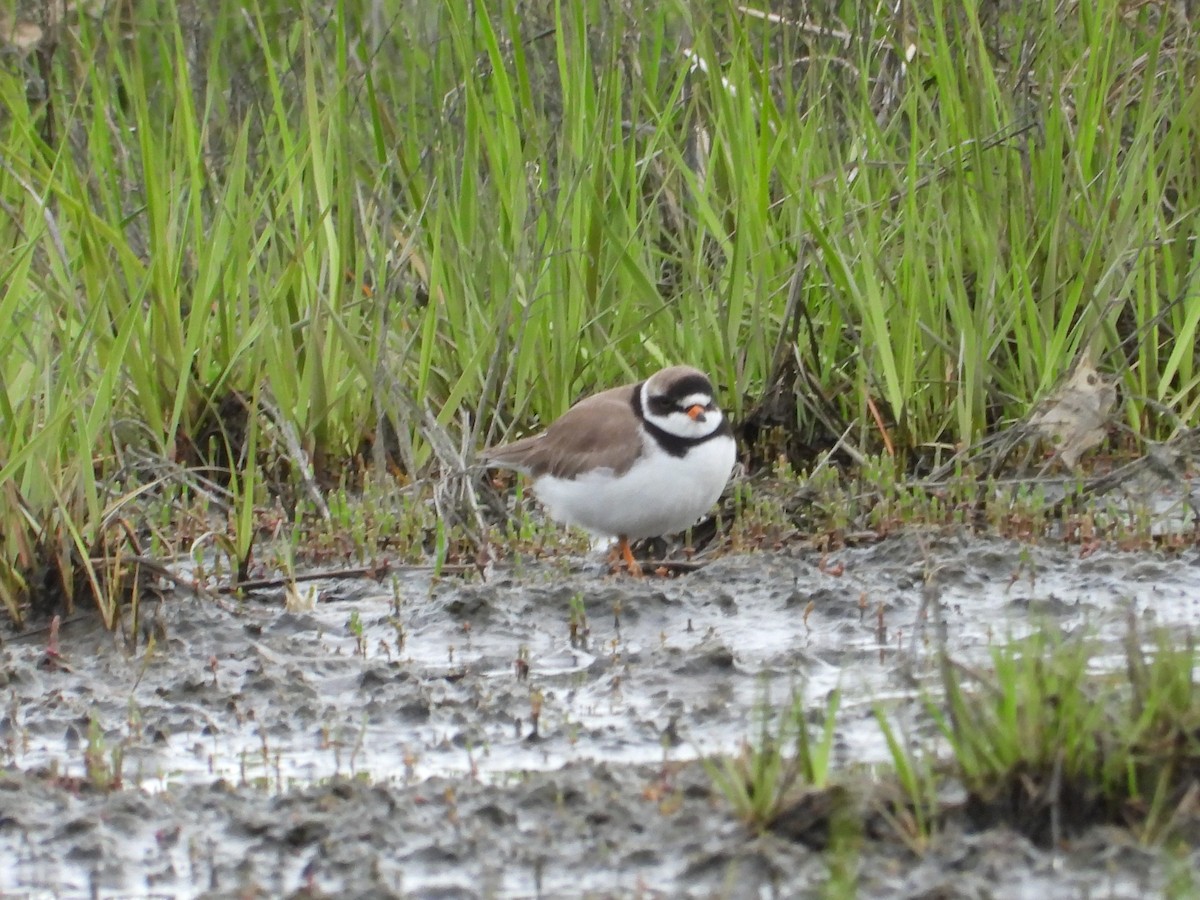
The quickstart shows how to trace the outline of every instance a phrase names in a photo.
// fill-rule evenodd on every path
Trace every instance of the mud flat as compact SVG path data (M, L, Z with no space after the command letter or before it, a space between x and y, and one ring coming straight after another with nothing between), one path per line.
M180 595L160 604L155 648L130 654L89 620L66 623L53 656L44 633L5 636L0 652L2 771L0 775L0 891L13 896L272 896L285 895L486 897L561 896L805 896L852 883L860 896L1157 896L1194 877L1195 856L1141 846L1124 830L1099 827L1055 850L1041 849L1005 828L976 831L953 819L920 856L885 834L866 837L851 857L834 858L809 836L754 835L738 822L696 757L735 749L756 730L762 702L802 690L815 711L840 688L836 762L871 779L871 765L889 759L874 712L877 703L916 746L936 745L921 696L935 689L940 647L966 663L986 661L989 646L1046 626L1091 630L1112 643L1115 668L1130 619L1190 631L1200 619L1200 556L1093 552L1066 545L1029 545L940 531L904 534L823 556L807 549L721 558L689 576L667 579L610 578L594 558L518 563L488 580L408 574L387 581L331 581L314 584L308 607L287 612L274 596L227 604Z

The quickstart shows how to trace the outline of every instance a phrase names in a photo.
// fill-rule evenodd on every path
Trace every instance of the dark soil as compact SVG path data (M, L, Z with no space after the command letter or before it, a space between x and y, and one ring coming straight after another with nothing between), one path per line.
M6 636L1 651L3 770L0 780L0 891L22 895L552 897L595 896L795 897L847 893L883 897L1156 896L1193 883L1194 855L1143 846L1121 828L1088 828L1065 846L1043 849L1003 826L979 831L954 815L921 853L884 827L847 840L814 842L807 833L757 835L737 821L696 756L735 749L755 731L763 696L779 702L801 689L815 714L835 686L842 690L836 749L839 770L889 759L872 709L881 702L910 741L933 746L919 694L934 685L939 645L966 662L986 660L988 645L1045 626L1095 629L1119 647L1131 613L1141 622L1191 628L1200 614L1200 563L1197 556L1129 555L971 538L950 531L907 534L824 557L803 550L725 558L682 578L637 580L607 575L598 559L517 564L487 581L410 574L384 586L368 580L320 582L309 608L285 612L282 594L230 604L192 597L169 597L157 612L159 637L152 652L132 651L89 619L64 624L53 654L46 633Z

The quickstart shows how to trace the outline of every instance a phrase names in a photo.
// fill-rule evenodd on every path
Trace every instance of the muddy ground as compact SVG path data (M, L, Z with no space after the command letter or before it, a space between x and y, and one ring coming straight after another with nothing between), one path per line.
M839 767L888 760L873 710L878 702L918 748L936 744L920 696L935 687L935 658L942 641L959 660L984 662L989 644L1048 626L1095 629L1113 641L1115 666L1129 618L1191 630L1200 619L1200 555L1082 553L1077 546L1020 544L941 531L905 534L823 556L810 549L722 558L683 578L639 580L607 575L600 558L516 562L483 584L477 575L432 579L428 572L315 583L297 610L285 611L281 592L238 603L170 595L159 608L155 647L131 653L87 619L63 626L57 656L47 655L47 634L5 635L0 654L2 768L0 776L0 892L7 896L281 896L299 892L343 897L822 896L854 883L861 897L1152 897L1194 878L1197 857L1141 846L1125 831L1097 828L1052 853L1005 829L973 831L953 819L923 855L884 833L866 837L852 855L823 852L804 841L752 834L736 821L696 756L733 749L756 730L759 701L802 690L815 714L835 687L843 692L836 739ZM118 776L121 787L103 790L95 782Z

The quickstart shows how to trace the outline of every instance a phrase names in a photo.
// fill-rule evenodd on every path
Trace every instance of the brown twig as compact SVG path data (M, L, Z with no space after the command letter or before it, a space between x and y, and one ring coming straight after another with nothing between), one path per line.
M403 572L437 572L449 574L463 574L479 570L474 564L437 565L428 564L399 565L385 562L364 566L316 571L283 577L239 581L218 587L215 592L226 595L246 591L278 589L289 585L319 580L354 578L371 578L377 580L390 573Z

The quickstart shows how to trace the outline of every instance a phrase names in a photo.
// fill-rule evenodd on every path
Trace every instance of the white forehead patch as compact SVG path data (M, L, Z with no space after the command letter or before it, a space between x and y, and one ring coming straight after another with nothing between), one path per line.
M688 409L695 405L699 405L705 407L712 402L712 396L705 393L694 393L682 398L679 402L679 406L684 409Z

